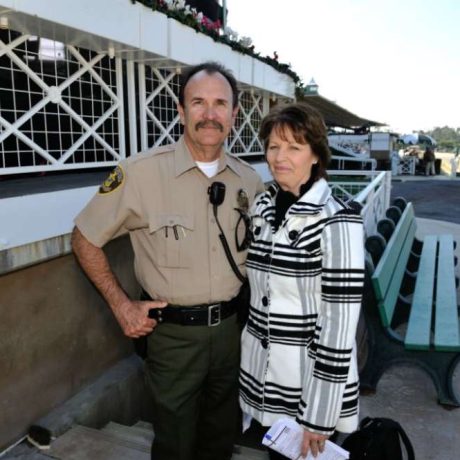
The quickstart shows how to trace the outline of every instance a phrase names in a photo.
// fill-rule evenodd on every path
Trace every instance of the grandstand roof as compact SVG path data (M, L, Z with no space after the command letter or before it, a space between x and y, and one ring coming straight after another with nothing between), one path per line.
M329 100L318 94L304 94L304 101L314 107L321 113L328 127L338 127L352 129L368 128L378 126L385 126L385 123L378 122L360 117L339 106L334 102Z

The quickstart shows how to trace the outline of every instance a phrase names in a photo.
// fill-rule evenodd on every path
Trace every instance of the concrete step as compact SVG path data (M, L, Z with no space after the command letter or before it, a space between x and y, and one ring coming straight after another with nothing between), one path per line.
M149 447L154 437L152 424L144 421L138 421L133 426L129 427L112 422L102 429L102 431L107 431L114 435L119 436L125 439L140 442L146 442ZM264 451L250 448L243 446L236 445L234 449L234 453L231 460L268 460L268 454Z
M147 429L151 431L153 434L153 425L149 422L144 421L140 420L139 420L132 426L137 427Z
M75 426L55 440L47 454L53 458L61 460L86 460L90 459L105 460L150 460L150 451L151 443L154 437L152 425L141 421L132 426L121 425L114 422L110 422L100 430L89 428L79 425ZM238 445L234 449L232 460L267 460L269 456L266 452Z
M109 433L77 425L76 425L53 442L50 450L47 454L61 460L86 460L90 459L99 460L150 460L150 446L146 447L139 443L122 439Z
M153 428L150 423L150 428L148 427L136 425L132 426L127 426L123 425L113 422L109 422L105 427L101 429L102 432L110 434L120 439L139 444L150 450L151 445L154 438Z
M11 450L7 452L0 455L0 460L50 460L53 458L45 454L49 452L48 450L41 452L35 447L30 445L26 441L16 446Z

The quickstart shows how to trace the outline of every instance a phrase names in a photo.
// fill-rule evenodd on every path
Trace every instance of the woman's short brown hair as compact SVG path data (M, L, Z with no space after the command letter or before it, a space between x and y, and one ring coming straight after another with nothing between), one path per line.
M285 105L280 105L271 110L269 114L263 118L259 131L259 136L263 142L265 151L267 150L270 135L273 130L276 130L282 138L286 129L291 133L297 143L304 144L309 144L313 152L318 158L318 163L312 166L312 175L316 180L322 177L327 178L327 174L326 169L329 163L331 155L328 144L327 129L321 114L314 108L305 103L293 103Z

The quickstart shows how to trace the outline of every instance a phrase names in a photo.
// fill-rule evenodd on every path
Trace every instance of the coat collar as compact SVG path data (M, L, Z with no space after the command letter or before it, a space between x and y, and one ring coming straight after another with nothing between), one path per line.
M286 218L293 216L302 217L316 215L320 213L327 202L331 195L331 190L325 179L322 178L315 182L310 189L295 202L289 209L286 214ZM270 222L274 221L275 211L275 198L280 187L276 184L272 184L267 191L260 195L253 205L252 215L261 217Z

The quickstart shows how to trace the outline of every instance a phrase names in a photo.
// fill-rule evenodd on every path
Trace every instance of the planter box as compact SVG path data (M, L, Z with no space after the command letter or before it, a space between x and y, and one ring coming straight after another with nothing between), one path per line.
M76 2L66 2L65 7L62 0L48 0L44 1L28 0L17 0L13 8L19 13L23 13L35 19L39 18L64 27L74 29L76 34L81 36L77 43L85 38L82 32L88 33L103 38L133 46L137 46L139 39L139 16L140 6L134 5L125 0L80 0ZM66 39L55 38L68 43Z
M198 62L203 54L208 56L212 49L213 42L210 38L198 33L193 29L180 23L174 19L168 18L168 29L167 40L168 44L167 57L175 61L186 64Z
M168 56L168 18L165 14L150 10L144 7L140 12L139 22L140 26L139 31L139 49L157 54L160 56Z
M238 62L238 55L229 46L216 42L211 38L169 17L168 22L168 51L167 55L169 59L185 64L191 65L210 60L221 62L233 72L237 72Z
M265 65L265 69L263 83L265 89L272 92L286 97L293 98L295 91L295 85L292 79L287 75L276 70L269 65Z
M252 85L256 87L264 89L268 91L272 91L271 85L267 86L266 77L267 70L271 68L266 64L261 61L254 59L253 72L253 78Z
M241 53L237 53L238 55L238 72L234 74L238 80L242 83L249 85L253 85L253 79L254 63L255 59L247 55Z

